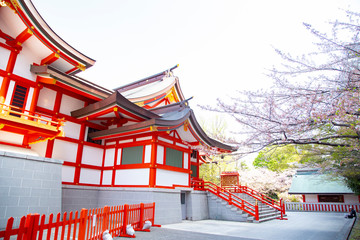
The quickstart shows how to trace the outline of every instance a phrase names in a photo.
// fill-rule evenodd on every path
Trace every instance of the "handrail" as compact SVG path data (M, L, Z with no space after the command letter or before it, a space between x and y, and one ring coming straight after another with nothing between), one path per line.
M283 202L281 198L280 201L276 201L276 200L269 197L249 187L240 185L238 186L224 187L225 189L229 189L229 191L232 191L238 193L244 193L252 197L269 206L279 211L282 211L283 206Z
M24 119L28 119L30 121L39 123L44 122L43 124L49 126L54 126L58 131L60 127L64 125L63 123L64 121L63 119L51 120L52 118L51 116L44 114L33 113L31 112L15 106L5 104L0 102L0 115L5 115L7 116L11 114L11 113L15 115L20 115L20 118Z
M236 195L225 189L211 182L209 182L201 180L191 180L191 186L196 190L204 191L208 191L221 198L229 203L229 205L232 205L253 216L254 216L256 221L260 220L259 219L259 211L257 203L257 201L255 205L250 203Z

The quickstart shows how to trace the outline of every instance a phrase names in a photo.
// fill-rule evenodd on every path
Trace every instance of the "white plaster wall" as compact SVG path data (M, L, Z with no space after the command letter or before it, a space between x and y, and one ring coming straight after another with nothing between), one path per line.
M161 141L166 142L172 144L174 143L172 142L174 141L163 138L159 137L158 140Z
M30 87L28 93L26 101L25 110L29 111L30 109L31 104L33 96L34 90L34 88Z
M31 40L32 36L23 44L23 48L20 53L17 57L14 68L14 73L29 80L34 81L36 80L36 75L30 71L30 65L34 63L40 63L42 58L42 57L37 54L32 53L30 50L25 44L26 42Z
M3 81L3 77L0 76L0 86L1 86ZM1 56L1 52L0 54Z
M305 201L308 203L316 203L318 202L318 198L316 194L305 194Z
M153 137L149 136L148 137L136 138L136 141L140 141L151 140L152 138Z
M90 169L82 168L80 172L80 177L79 181L80 183L89 184L100 184L100 180L101 172L100 170Z
M161 169L157 169L156 174L156 185L159 186L168 186L172 187L174 184L177 185L184 185L188 186L189 184L189 176L187 173L183 173L179 172L165 170Z
M183 158L183 163L184 169L188 169L189 167L188 168L189 158L189 154L188 153L184 153Z
M145 156L144 163L150 163L151 161L151 145L146 145L145 148Z
M82 163L97 166L102 166L103 156L103 149L89 146L84 146L83 151L82 159Z
M164 162L164 147L162 146L157 146L157 150L156 163L161 164L165 163Z
M72 111L77 110L84 107L84 101L76 99L65 94L62 95L62 96L60 108L59 112L70 116Z
M118 185L149 185L149 169L125 169L121 170L117 170L116 172L115 179L115 184Z
M37 105L46 109L53 110L54 108L55 101L56 97L56 91L43 87L45 88L40 89Z
M42 141L44 142L34 143L36 144L31 144L31 149L35 151L35 152L39 154L39 156L44 157L45 157L47 145L48 141Z
M75 167L66 166L62 166L62 181L67 182L74 182L75 171Z
M0 69L4 70L6 69L10 54L10 51L2 47L0 47Z
M120 165L121 161L122 153L122 148L119 148L118 151L116 164L119 165Z
M11 143L15 144L22 145L24 136L22 135L9 132L1 131L0 129L0 141Z
M344 194L344 203L359 203L360 201L359 202L359 197L355 195L351 194Z
M112 179L112 172L114 171L110 170L105 170L104 172L103 170L103 175L102 184L105 185L111 185Z
M120 144L126 143L133 142L133 139L126 139L128 140L123 140L119 141L119 145Z
M70 162L76 162L76 158L78 145L75 143L55 139L54 144L52 158Z
M105 152L105 157L104 166L114 166L115 150L114 148L110 149L106 149Z
M11 80L9 84L9 85L5 101L4 103L7 105L10 105L10 102L13 94L15 83L15 81Z
M185 145L180 143L176 143L176 145L184 148L188 149L189 147Z
M76 139L78 140L80 135L81 125L73 122L67 121L64 124L63 129L65 133L65 136L71 138Z

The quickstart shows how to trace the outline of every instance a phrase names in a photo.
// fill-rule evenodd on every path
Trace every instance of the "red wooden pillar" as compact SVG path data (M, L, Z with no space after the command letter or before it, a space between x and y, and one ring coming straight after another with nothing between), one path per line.
M13 71L19 50L15 49L11 51L6 69L8 76L10 76ZM10 78L8 77L4 77L1 85L0 92L0 101L3 100L5 100L9 85L10 81Z
M157 136L153 136L152 142L151 145L151 156L149 178L149 187L153 187L152 188L156 186L156 167L157 149Z

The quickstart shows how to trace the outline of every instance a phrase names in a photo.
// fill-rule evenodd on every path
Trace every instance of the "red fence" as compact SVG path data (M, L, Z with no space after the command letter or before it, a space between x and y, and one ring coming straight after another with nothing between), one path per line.
M329 212L349 212L352 207L355 211L358 212L360 211L360 204L356 204L336 203L310 203L290 202L286 202L285 207L286 205L286 210L293 211L308 211Z
M155 203L140 204L115 206L111 207L107 206L103 208L93 209L92 210L82 209L79 215L78 211L67 214L66 212L62 215L58 213L54 222L54 215L50 214L46 222L46 215L30 214L22 217L18 228L13 228L14 217L9 218L5 230L0 232L0 238L7 240L12 236L17 236L17 239L27 240L58 239L62 240L67 239L89 240L102 239L102 233L107 229L112 236L136 237L132 236L126 234L126 225L131 224L135 231L151 231L142 229L145 221L150 221L154 227L159 225L154 225Z

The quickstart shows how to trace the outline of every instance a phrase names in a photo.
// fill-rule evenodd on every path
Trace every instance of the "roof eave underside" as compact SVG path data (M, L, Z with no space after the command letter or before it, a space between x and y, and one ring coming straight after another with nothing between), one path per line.
M71 58L88 68L94 65L95 60L88 57L72 47L54 32L50 27L39 14L35 7L30 0L18 0L19 5L18 6L14 6L19 16L23 18L23 14L20 14L18 7L19 6L24 14L27 19L32 23L32 26L27 26L30 29L35 29L45 37L57 49L53 49L51 46L47 46L54 52L58 52L66 54L67 56ZM78 69L77 71L73 72L74 74L82 70ZM26 21L24 21L26 25L28 25ZM35 35L37 33L33 31Z
M159 116L158 115L138 106L127 99L118 92L116 91L107 98L95 103L89 105L81 109L74 111L71 113L72 117L79 118L83 118L91 115L101 111L108 108L117 106L122 108L146 120L153 118L159 118Z
M139 80L122 86L114 89L114 91L119 91L120 93L126 91L139 87L144 85L149 84L153 82L161 80L166 74L168 72L178 67L178 65L175 66L169 69L153 75Z
M158 131L169 131L174 130L182 126L186 120L191 121L191 124L194 128L195 133L199 139L209 146L231 152L236 150L231 146L224 144L209 137L206 134L202 129L196 119L194 115L193 110L188 107L185 107L183 102L162 107L162 111L167 108L173 110L173 114L168 114L166 118L161 118L153 119L139 123L127 126L95 132L90 135L90 137L104 137L118 134L137 130L152 127L156 127ZM172 119L176 113L179 117L175 119Z
M84 79L64 73L61 71L49 65L41 66L31 65L30 71L35 74L39 75L40 76L53 78L71 87L87 93L88 94L92 95L98 99L104 99L111 95L113 90L109 90L93 83Z
M196 119L194 114L192 110L191 109L192 113L190 116L190 120L192 124L192 126L196 129L194 129L199 137L206 143L210 146L219 148L220 149L221 149L232 152L236 151L237 149L231 146L225 144L209 137L203 130L200 125Z

